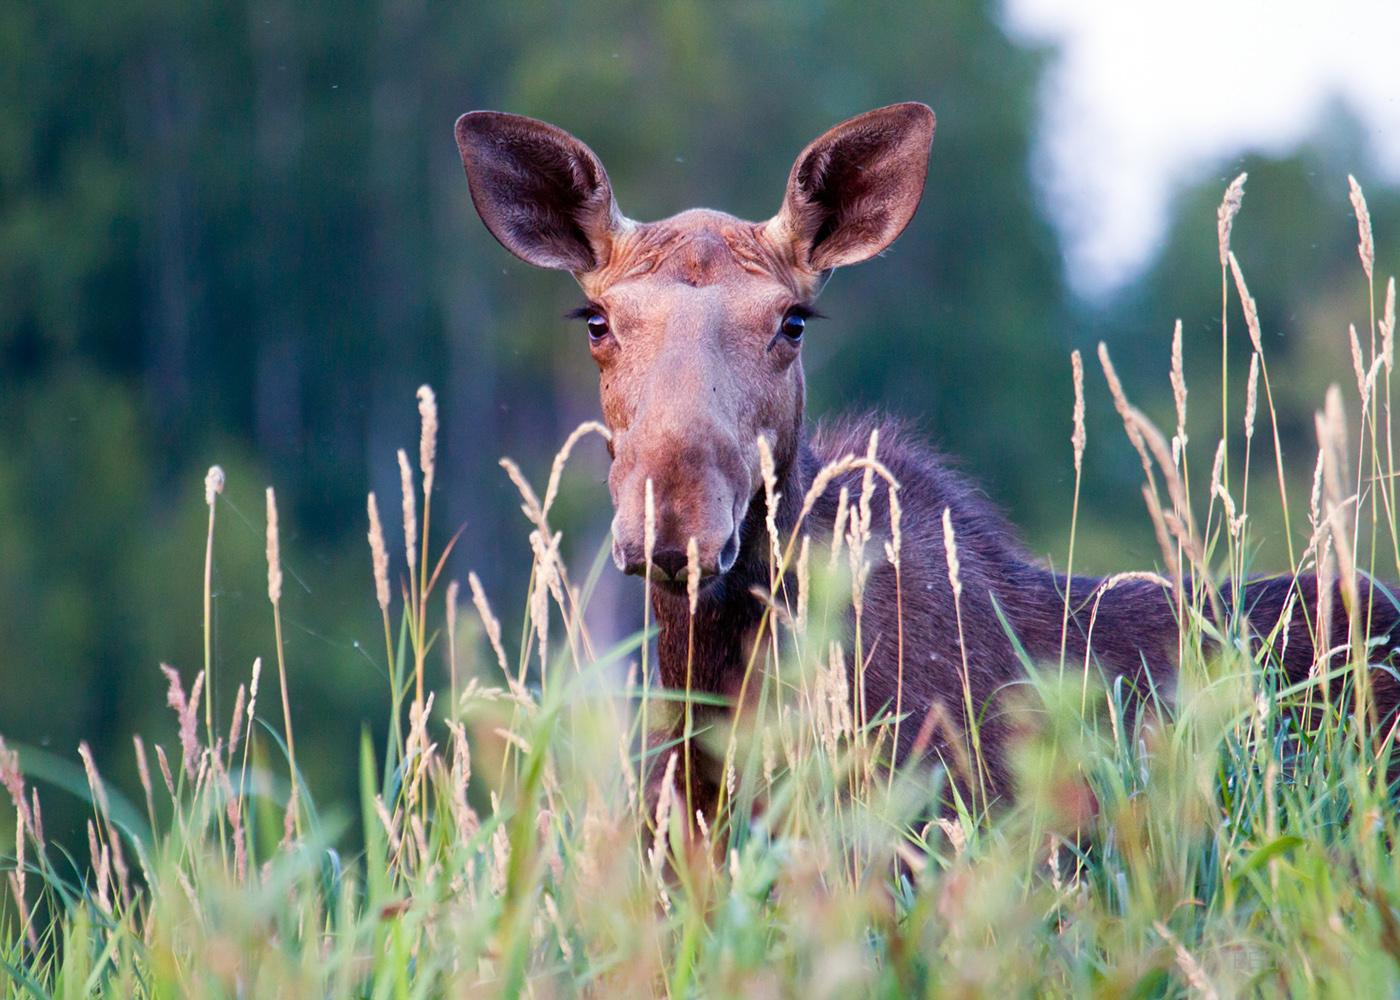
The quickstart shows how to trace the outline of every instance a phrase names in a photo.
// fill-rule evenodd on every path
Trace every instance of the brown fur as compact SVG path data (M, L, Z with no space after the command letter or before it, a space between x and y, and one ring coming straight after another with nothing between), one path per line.
M781 499L775 520L785 533L796 525L797 506L822 464L866 450L871 430L879 426L879 456L901 484L903 551L899 602L892 568L881 560L869 578L862 629L867 666L865 700L872 711L895 704L902 619L904 652L899 755L907 755L931 711L950 721L931 746L937 752L966 727L960 664L966 649L971 694L994 787L1005 787L1005 745L1012 728L1002 696L1024 677L1011 635L1033 661L1059 660L1065 587L1071 604L1068 657L1082 663L1093 614L1093 662L1109 676L1171 687L1178 635L1173 603L1159 585L1139 580L1103 591L1100 580L1058 577L1028 558L1009 525L975 488L897 426L872 419L843 421L807 434L800 343L781 333L786 315L806 313L832 268L866 259L890 245L911 218L921 196L934 121L924 105L902 104L867 113L830 129L797 156L778 215L758 224L700 208L648 225L627 220L618 209L601 163L585 145L555 127L516 116L477 111L458 120L457 135L475 206L501 243L528 262L572 271L608 332L591 341L605 419L611 431L614 558L624 571L644 571L646 482L654 487L657 535L652 567L661 682L683 688L689 663L695 690L736 694L762 608L750 591L769 580L757 438L766 437L775 458ZM1239 603L1260 635L1271 631L1295 587L1305 609L1316 609L1316 581L1308 578L1250 582ZM1314 658L1304 610L1294 616L1284 665L1290 678L1303 677ZM840 486L859 493L859 472L827 489L805 526L814 538L830 537ZM961 638L941 536L943 511L949 510L962 565ZM690 614L684 586L686 544L694 538L704 581L695 618L693 659L689 659ZM1376 601L1372 627L1385 655L1395 649L1397 610L1384 599ZM1388 716L1397 700L1390 674L1377 673L1378 700ZM877 484L874 531L888 532L884 486ZM1345 620L1334 625L1333 646L1345 645Z

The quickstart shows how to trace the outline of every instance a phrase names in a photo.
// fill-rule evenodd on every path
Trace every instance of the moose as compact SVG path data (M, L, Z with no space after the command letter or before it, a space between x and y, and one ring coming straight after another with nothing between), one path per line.
M815 475L827 463L864 450L878 428L878 458L898 480L902 514L901 601L890 565L873 566L864 598L865 704L902 706L910 721L898 729L897 759L915 753L923 724L934 711L966 731L965 703L976 711L992 787L1010 793L1005 747L1015 731L1009 714L993 708L1000 694L1024 675L1013 635L1031 661L1084 660L1092 631L1092 657L1106 677L1144 680L1170 691L1178 653L1177 606L1162 583L1138 578L1107 589L1101 579L1058 575L1030 558L1006 520L974 486L894 421L883 418L846 419L809 430L805 420L802 345L815 300L834 269L878 256L904 231L922 198L935 126L934 113L922 103L902 103L863 113L826 131L796 157L777 215L757 224L704 208L645 224L622 215L601 160L575 136L539 120L493 111L468 112L456 122L455 134L475 208L489 231L509 251L530 264L571 272L587 299L578 311L600 379L602 414L610 429L613 560L626 574L650 573L661 683L733 697L765 607L752 591L769 584L768 512L757 439L767 440L777 481L776 526L791 532ZM1276 632L1287 677L1303 679L1315 661L1312 628L1319 595L1314 575L1251 580L1240 595L1222 594L1224 608L1246 615L1255 643ZM804 522L814 538L833 529L841 486L859 492L859 472L833 481ZM1378 594L1369 616L1374 660L1396 651L1396 608ZM962 589L960 610L950 589L943 523L946 510L955 535ZM1398 699L1390 673L1375 670L1375 702L1388 717ZM1324 655L1348 645L1348 621L1337 613ZM701 576L692 632L687 578L692 565ZM653 490L654 544L647 567L647 490ZM872 504L876 533L890 530L883 501Z

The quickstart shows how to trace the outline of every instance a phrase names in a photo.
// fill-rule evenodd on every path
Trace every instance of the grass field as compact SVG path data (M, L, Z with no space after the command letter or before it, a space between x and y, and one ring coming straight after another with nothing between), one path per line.
M1395 736L1369 713L1365 642L1351 643L1350 696L1336 700L1325 677L1287 686L1270 660L1216 614L1216 584L1251 572L1250 496L1286 483L1258 317L1228 243L1241 192L1237 181L1220 208L1222 324L1228 302L1244 303L1247 328L1223 331L1254 346L1249 372L1222 372L1234 395L1218 404L1236 461L1187 468L1179 333L1172 357L1179 427L1162 434L1123 397L1105 351L1100 358L1142 464L1164 586L1197 581L1182 597L1180 680L1170 700L1147 691L1145 711L1083 661L1027 665L1016 800L991 804L950 795L942 766L885 767L897 716L853 698L862 658L842 629L869 564L900 558L898 538L872 537L858 497L837 537L773 537L775 592L751 663L757 710L696 736L729 764L721 803L698 814L674 790L648 799L648 773L682 789L687 757L674 745L645 752L644 733L692 702L652 686L646 632L608 650L594 647L582 615L598 572L570 574L549 519L568 452L590 425L568 440L543 491L503 462L521 493L535 559L521 634L506 635L474 575L461 586L438 576L444 547L429 545L437 415L431 391L419 391L423 435L416 461L401 451L406 538L391 554L371 495L366 586L376 588L394 711L387 739L343 748L361 778L358 803L324 803L299 778L281 629L281 575L275 494L268 490L269 658L252 666L231 718L212 718L205 676L168 676L173 738L136 743L141 788L115 789L82 747L92 806L86 845L48 841L23 755L0 745L0 775L15 811L14 850L0 860L0 975L6 995L222 997L529 995L803 996L908 995L1391 995L1400 987L1400 869L1391 853L1400 828L1387 776ZM1390 399L1396 292L1376 276L1365 200L1354 187L1362 264L1374 293L1350 339L1358 383L1322 401L1312 496L1281 498L1296 572L1316 572L1354 594L1358 575L1400 576ZM1084 455L1082 404L1064 418L1076 472ZM219 523L221 471L207 480L209 555ZM1361 636L1367 609L1343 604L1320 614L1349 616ZM209 571L204 575L206 634L211 620ZM1082 401L1082 362L1071 368Z

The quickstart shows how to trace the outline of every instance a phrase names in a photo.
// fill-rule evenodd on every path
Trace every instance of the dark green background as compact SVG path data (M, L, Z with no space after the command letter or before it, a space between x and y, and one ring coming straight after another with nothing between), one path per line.
M995 4L871 2L429 4L423 0L342 3L47 0L0 5L0 734L71 758L81 736L119 779L130 780L129 734L171 738L158 662L199 669L204 469L218 461L230 475L216 546L217 688L223 709L256 655L274 654L262 559L262 488L274 483L282 500L288 659L302 757L315 782L350 781L360 720L384 720L382 648L364 537L364 491L375 487L397 539L397 446L416 450L415 386L436 386L444 415L434 539L464 525L450 575L478 570L513 635L529 565L526 524L496 459L509 453L540 483L566 431L596 413L596 389L581 327L559 317L579 299L567 276L530 270L498 247L473 216L450 128L459 112L494 107L550 119L584 138L606 161L624 212L648 220L700 203L759 219L775 211L791 160L808 140L841 118L896 100L925 100L940 118L924 205L889 255L833 278L806 348L812 413L878 405L913 418L1012 514L1034 552L1063 564L1071 492L1069 349L1086 350L1091 422L1080 563L1101 571L1152 567L1156 555L1137 491L1136 460L1120 436L1091 348L1108 339L1133 397L1169 425L1166 371L1172 320L1185 320L1195 461L1208 469L1219 418L1219 285L1214 210L1225 183L1244 167L1252 174L1235 242L1263 309L1288 453L1300 479L1311 472L1310 417L1327 381L1349 381L1344 324L1367 318L1344 176L1368 177L1363 134L1341 107L1308 146L1289 159L1224 161L1174 200L1174 223L1146 276L1105 303L1077 303L1066 290L1059 244L1030 176L1038 81L1052 53L1019 49L999 30ZM557 513L580 576L607 531L602 447L583 444ZM636 587L607 570L595 612L599 631L630 629L641 608ZM1368 184L1385 274L1396 264L1397 195ZM1256 516L1261 566L1279 565L1283 545L1264 503ZM50 832L64 833L81 813L54 801ZM1248 346L1236 312L1233 366L1243 376Z

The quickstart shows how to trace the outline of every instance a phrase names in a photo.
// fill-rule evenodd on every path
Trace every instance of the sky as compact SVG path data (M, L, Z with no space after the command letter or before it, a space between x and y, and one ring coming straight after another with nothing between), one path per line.
M1091 299L1108 293L1139 274L1164 236L1171 193L1248 151L1285 155L1315 130L1340 98L1365 127L1373 161L1358 168L1359 182L1400 183L1400 0L1005 0L1005 24L1014 39L1056 48L1043 85L1037 152L1037 179L1065 242L1070 281L1079 293Z

